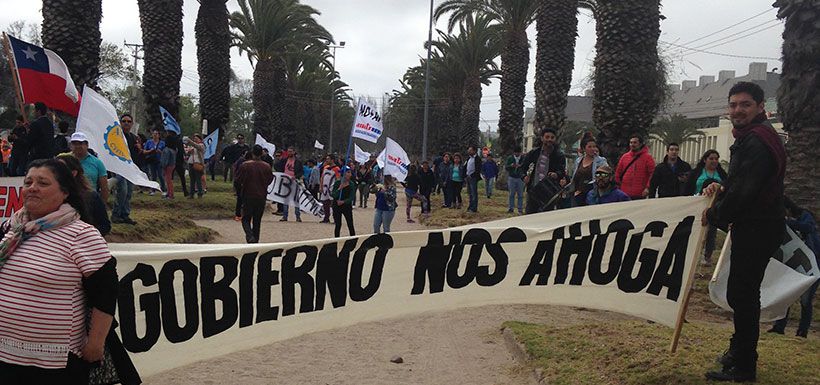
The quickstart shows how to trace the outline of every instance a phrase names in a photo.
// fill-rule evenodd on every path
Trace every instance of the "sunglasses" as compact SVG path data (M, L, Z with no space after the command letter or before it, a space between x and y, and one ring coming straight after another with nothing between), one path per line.
M132 123L132 120L121 120L121 123Z
M605 178L610 176L613 174L607 173L597 173L596 171L595 176L597 178Z

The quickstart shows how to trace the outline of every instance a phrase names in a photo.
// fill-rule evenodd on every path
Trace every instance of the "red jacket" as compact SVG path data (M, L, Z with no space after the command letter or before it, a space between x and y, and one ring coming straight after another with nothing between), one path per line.
M644 190L649 187L650 180L655 168L655 161L649 153L647 147L644 146L637 152L630 151L621 156L615 171L616 175L616 182L618 182L622 191L631 197L641 197ZM627 166L632 162L635 157L639 158L627 169Z

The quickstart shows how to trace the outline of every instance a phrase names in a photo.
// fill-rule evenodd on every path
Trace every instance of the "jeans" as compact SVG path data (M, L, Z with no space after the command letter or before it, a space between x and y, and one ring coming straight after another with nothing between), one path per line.
M380 228L383 228L384 233L390 233L390 226L395 215L395 210L384 210L376 209L374 216L374 233L380 233Z
M260 236L260 226L266 203L266 199L262 198L245 198L243 204L242 226L245 233L247 243L258 243Z
M509 203L508 208L511 212L513 210L515 198L517 195L517 208L519 212L523 212L523 201L524 183L521 178L508 177L507 181L509 193Z
M405 190L405 194L407 202L406 211L406 215L408 220L412 219L411 218L411 212L413 201L415 198L421 203L421 207L422 213L429 213L429 201L422 195L417 192L412 192L412 190Z
M202 186L202 182L203 172L195 171L193 164L189 164L190 189L190 197L193 197L195 193L200 197L202 197L204 193L203 187Z
M333 215L335 224L334 233L335 237L339 237L341 229L342 224L341 223L342 216L344 216L349 232L349 236L355 236L355 231L353 222L352 205L348 203L346 203L340 206L334 202L333 207Z
M161 166L159 162L153 163L148 163L149 176L150 180L154 181L159 183L161 191L166 191L165 177L163 175L163 171Z
M130 209L130 202L133 192L133 184L121 175L116 175L117 182L117 186L115 198L115 204L112 213L112 217L122 219L130 218L131 207Z
M760 287L769 259L780 246L783 238L784 219L773 220L742 222L733 223L730 268L727 290L727 300L733 311L734 333L730 342L730 350L736 359L736 366L743 371L755 369L757 355L756 350L759 337L760 297Z
M223 181L228 181L228 176L230 173L230 180L233 181L234 177L232 170L233 166L232 162L223 161Z
M450 207L461 206L462 202L461 192L464 182L450 181L449 184L450 198L449 196Z
M485 184L486 194L488 198L491 198L493 192L495 181L495 177L491 177L493 178L489 178L485 179Z
M813 300L819 285L820 281L816 281L807 291L802 294L800 298L801 314L797 331L797 334L805 337L811 324L813 313ZM788 309L785 317L775 322L773 328L775 330L782 333L784 332L788 321L789 311L791 309Z
M466 181L468 192L468 197L469 201L468 206L468 211L477 212L478 200L478 186L477 188L478 179L474 177L467 176Z
M287 220L288 219L289 211L289 205L283 205L282 212L283 220ZM299 207L294 207L295 216L297 220L301 220L301 213Z
M358 185L359 195L359 207L367 207L367 205L369 197L369 185L365 183L361 183Z

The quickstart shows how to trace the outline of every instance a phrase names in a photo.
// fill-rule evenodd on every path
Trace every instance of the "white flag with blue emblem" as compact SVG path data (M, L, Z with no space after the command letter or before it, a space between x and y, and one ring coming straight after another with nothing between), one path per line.
M408 174L409 164L410 164L408 155L398 143L387 137L385 149L378 155L377 160L378 165L384 169L384 174L393 176L397 181L402 182L404 181Z
M166 131L170 131L174 132L178 135L182 134L181 133L181 128L177 122L174 118L166 109L161 106L159 106L160 111Z
M113 105L109 101L89 87L85 86L82 95L82 99L77 122L77 131L85 134L88 139L89 148L94 150L108 171L122 176L135 185L143 186L159 190L159 184L149 180L146 174L139 169L132 159L124 133L121 128L117 112Z
M216 152L219 135L219 128L215 130L205 138L203 144L205 145L204 160L210 159L213 155L214 156Z
M382 118L374 106L370 105L367 101L360 98L357 108L352 134L353 137L363 139L376 144L383 131Z

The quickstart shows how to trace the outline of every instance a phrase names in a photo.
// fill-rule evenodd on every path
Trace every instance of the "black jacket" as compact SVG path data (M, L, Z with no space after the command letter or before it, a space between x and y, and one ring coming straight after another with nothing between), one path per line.
M471 156L465 156L463 160L462 170L465 177L471 177L477 180L481 179L481 175L482 163L481 157L477 154L474 156L475 160L475 169L473 173L468 175L467 172L467 164Z
M654 198L657 189L657 197L661 198L685 195L682 189L685 182L681 182L677 177L691 172L691 166L686 162L679 158L676 164L676 168L674 173L667 162L668 158L665 156L662 162L657 165L650 180L649 191L649 196Z
M421 194L424 195L431 193L436 184L436 178L434 173L431 169L426 172L420 169L419 174L421 178L420 191Z
M537 169L537 163L541 153L542 147L539 146L527 153L521 161L519 169L522 170L528 170L532 166L532 170L528 172L529 178L528 186L537 183L535 173ZM566 161L564 155L557 146L553 146L553 151L550 153L549 158L548 172L555 172L558 176L557 181L566 177Z
M302 162L298 158L294 160L294 178L297 180L301 179L304 173ZM277 161L273 167L274 171L281 172L285 172L285 168L287 164L288 158L282 158Z
M29 156L28 160L31 161L38 159L46 159L51 158L55 155L53 148L54 128L52 123L46 116L42 116L30 123L29 132L27 138L30 145L29 150Z
M739 139L730 147L731 155L728 177L723 185L725 189L718 196L714 206L708 210L707 217L710 223L724 230L728 229L728 224L741 222L773 220L783 221L784 213L783 190L777 191L775 198L767 201L761 198L768 192L772 179L772 175L777 173L777 163L776 159L764 142L753 133L743 138Z

